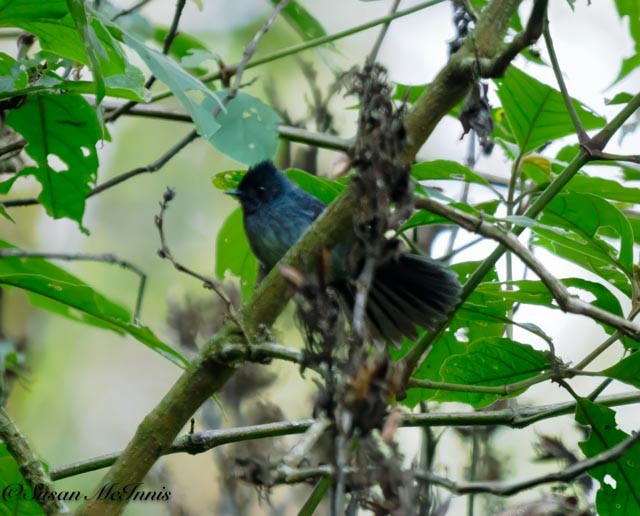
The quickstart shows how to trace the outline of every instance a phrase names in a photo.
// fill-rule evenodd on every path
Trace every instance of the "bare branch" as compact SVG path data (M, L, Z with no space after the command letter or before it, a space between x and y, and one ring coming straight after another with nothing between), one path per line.
M160 236L161 248L157 253L161 258L169 260L175 269L180 272L184 273L201 281L205 287L211 290L225 303L227 310L229 316L239 328L243 328L242 324L236 313L235 308L232 301L224 291L223 286L218 282L211 280L183 265L174 258L167 243L164 228L164 215L170 203L175 197L175 192L172 188L167 188L160 203L161 210L154 220Z
M636 432L613 447L590 458L575 463L560 471L547 474L517 482L505 483L488 481L484 482L456 482L446 478L438 476L428 471L420 470L415 472L416 478L438 485L456 494L485 493L500 496L509 496L540 485L557 482L570 482L593 468L618 460L632 447L640 440L640 432Z

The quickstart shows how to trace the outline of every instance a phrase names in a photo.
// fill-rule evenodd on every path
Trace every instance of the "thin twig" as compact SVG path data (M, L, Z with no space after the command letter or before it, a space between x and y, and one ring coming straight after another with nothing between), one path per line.
M588 140L588 136L578 115L565 83L562 71L554 47L549 28L549 23L547 18L544 28L543 34L551 62L552 67L557 81L567 110L577 134L579 143L584 143Z
M370 65L376 61L378 53L381 47L390 25L393 19L390 19L384 23L381 28L378 36L367 58L367 63ZM396 13L400 2L400 0L394 0L394 1L390 10L389 15L392 15Z
M18 249L0 249L0 259L7 257L32 258L40 258L53 260L76 261L90 261L106 263L118 265L136 274L139 278L139 284L135 307L133 314L134 321L139 319L140 313L147 277L145 273L139 268L133 264L110 253L99 254L83 253L62 253L40 252L26 251Z
M259 58L254 59L246 65L246 69L252 68L264 64L286 57L294 55L303 51L335 41L369 29L382 24L414 13L437 4L444 2L446 0L429 0L393 14L384 16L334 34L323 36L289 47L274 52ZM230 77L237 73L239 64L225 66L224 70L220 70L200 76L199 80L203 82L208 82L219 80L224 77ZM174 95L168 90L152 96L151 102L155 102Z
M302 437L299 441L283 458L281 462L282 466L297 468L304 460L308 458L310 452L313 447L331 425L331 421L325 417L320 417L307 429Z
M129 8L128 8L121 11L112 17L110 21L114 21L123 16L128 15L142 8L152 0L141 0Z
M474 493L483 493L501 496L509 496L540 485L557 482L569 483L593 468L618 460L640 440L640 432L636 432L615 446L592 457L575 463L558 472L551 473L516 482L506 483L489 481L485 482L457 482L434 474L428 471L420 470L415 472L416 478L433 483L459 495Z
M36 457L32 451L25 437L20 431L4 408L0 406L0 439L16 462L25 481L33 493L38 493L42 496L33 496L46 514L56 514L67 511L65 504L55 496L45 496L54 490L51 481L40 461Z
M154 221L159 233L161 246L157 253L161 258L169 260L170 262L177 271L184 273L201 281L206 288L211 290L225 303L228 315L233 322L241 329L244 328L236 312L232 301L224 291L223 287L220 283L210 279L190 269L179 262L174 258L167 243L164 228L164 215L170 203L175 197L175 192L172 188L167 188L160 203L160 213L155 217Z

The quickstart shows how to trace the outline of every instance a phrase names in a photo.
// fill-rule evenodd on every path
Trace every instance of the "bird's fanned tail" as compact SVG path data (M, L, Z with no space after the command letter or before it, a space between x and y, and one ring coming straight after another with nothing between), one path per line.
M403 254L395 259L376 268L374 280L370 288L366 311L368 331L373 339L400 342L403 336L413 339L417 337L416 325L428 329L443 319L459 303L461 287L456 275L444 265L436 261L411 254ZM346 307L353 308L355 299L355 286L342 281L336 288L345 302Z

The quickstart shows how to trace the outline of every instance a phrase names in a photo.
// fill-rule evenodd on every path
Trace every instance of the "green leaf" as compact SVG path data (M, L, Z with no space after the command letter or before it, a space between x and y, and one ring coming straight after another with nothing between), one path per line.
M395 83L395 90L392 99L402 101L406 100L409 104L414 104L419 98L428 88L430 84L412 85L408 85L399 83Z
M91 70L95 83L97 104L99 105L104 97L106 88L99 54L105 55L106 52L97 36L93 26L89 21L85 6L84 0L66 0L68 8L74 23L77 32L81 39L86 54L91 65Z
M628 17L629 29L630 34L635 43L635 50L640 53L640 3L636 0L615 0L615 4L619 15L621 19Z
M169 54L174 57L186 68L196 75L200 75L204 74L206 70L198 66L205 59L201 59L196 63L192 62L195 60L194 56L200 53L206 53L206 59L213 57L203 42L189 34L179 32L175 37L170 47ZM155 27L153 34L153 39L162 46L169 33L169 27Z
M621 457L614 461L591 469L587 472L601 484L596 497L596 507L599 514L606 515L623 514L627 515L640 514L640 445L636 444ZM587 457L593 457L614 447L629 436L617 427L614 410L592 402L585 398L578 398L575 419L580 425L587 425L591 427L589 438L578 445Z
M314 196L326 204L330 204L344 189L344 185L338 182L314 175L299 169L290 168L285 171L286 176L295 183L302 189Z
M25 88L28 83L28 75L23 66L10 56L4 53L0 53L0 92L11 92Z
M232 273L240 278L241 290L245 301L250 298L253 294L257 278L258 268L257 261L251 250L244 231L241 208L237 208L226 219L217 235L216 242L216 258L215 275L220 280L224 280L227 272Z
M444 362L440 370L440 376L443 381L448 383L490 386L499 386L513 383L533 377L550 367L550 362L547 357L547 353L536 350L530 346L505 338L494 338L480 339L471 343L464 354L460 354L448 357ZM495 394L468 392L438 391L433 399L440 401L457 401L470 404L476 408L480 408L488 405L503 397ZM518 391L506 397L516 396L523 391Z
M605 200L595 195L574 193L560 194L548 205L538 222L549 227L533 226L534 235L533 244L545 247L553 253L595 273L613 284L626 294L630 295L629 279L633 260L633 232L628 221L621 212ZM620 248L618 252L598 236L602 227L608 227L620 237Z
M239 183L246 173L246 170L230 170L228 171L220 172L215 175L212 182L215 187L220 190L225 191L235 189Z
M597 195L615 201L635 204L640 203L640 188L626 187L621 185L619 181L615 181L583 174L579 174L574 176L565 188L565 191Z
M42 191L38 198L49 214L55 218L66 217L76 221L81 225L85 206L85 199L96 179L98 160L95 145L102 135L94 108L83 98L77 95L38 95L28 98L20 108L10 112L7 118L7 123L23 136L28 144L25 150L36 163L38 167L27 167L20 171L18 176L34 176L42 186ZM55 170L51 165L51 159L58 159L62 161L61 170Z
M496 80L498 87L497 93L500 99L507 119L522 153L528 152L535 149L548 142L574 133L575 129L567 112L560 92L537 80L511 65L503 78ZM604 126L607 120L596 114L574 99L573 104L585 129L589 130Z
M43 49L76 62L91 66L94 79L91 83L95 91L106 92L110 87L113 93L124 89L129 97L135 92L140 101L146 97L143 88L144 79L138 69L128 63L119 44L113 37L107 27L116 32L120 30L117 26L89 10L81 0L68 0L72 9L70 13L66 0L41 1L37 0L3 0L0 4L0 26L11 27L19 27L37 36Z
M625 358L614 365L602 371L601 373L606 376L630 384L640 389L640 353L636 352Z
M611 85L612 86L619 82L631 73L640 67L640 51L632 56L623 60L618 75Z
M632 94L625 92L621 92L616 94L613 98L609 99L605 99L605 105L612 105L625 104L629 102L633 98Z
M290 180L297 184L300 188L313 195L326 204L330 204L344 189L344 184L314 175L299 169L290 168L284 172ZM236 188L247 171L241 170L231 170L218 173L213 180L213 185L218 189L224 191Z
M24 496L3 496L0 506L0 516L13 516L17 515L24 516L39 516L45 514L40 505L32 495L32 491L27 485L20 472L19 466L16 461L7 449L6 444L0 442L0 487L5 488L12 486L22 486L24 489Z
M189 362L176 351L161 341L146 327L131 323L132 317L127 309L102 295L73 275L41 258L2 257L0 261L0 284L20 288L28 292L30 301L36 306L85 324L114 331L120 334L128 333L139 341L179 366L183 367ZM0 241L0 247L13 248L5 242Z
M423 162L415 164L411 167L411 174L413 178L419 181L426 180L453 180L490 186L489 182L481 176L473 172L469 169L461 164L453 161L443 160L433 160L435 161Z
M10 221L14 223L15 223L15 221L10 215L7 211L5 207L2 205L0 205L0 216L1 216Z
M305 41L317 38L327 34L321 24L298 2L293 0L282 10L281 14L287 21L300 35ZM277 5L280 0L271 0L272 4Z
M507 301L512 304L520 303L544 306L551 309L559 309L553 297L542 281L532 280L520 280L511 282L497 283L481 283L475 292L484 296L482 307L489 306L491 302L503 302ZM607 288L602 284L580 278L565 278L559 280L573 293L571 289L578 291L584 300L595 306L618 316L624 317L621 305L617 297ZM622 340L626 347L637 347L637 343L631 339L623 338ZM598 322L609 335L616 330ZM505 286L511 286L512 290L507 290Z
M200 81L188 73L174 61L160 52L147 46L131 35L124 34L123 38L125 43L138 53L157 79L166 84L183 106L192 119L200 136L210 141L213 136L220 128L220 124L214 117L215 112L222 104L221 99Z
M219 129L207 139L222 152L239 162L247 164L253 164L263 160L273 158L277 149L278 139L277 127L281 122L279 115L271 108L258 99L243 92L238 92L234 98L226 104L226 110L220 112L215 121L220 124ZM219 91L220 98L225 99L227 91ZM209 109L215 109L211 102L207 102Z

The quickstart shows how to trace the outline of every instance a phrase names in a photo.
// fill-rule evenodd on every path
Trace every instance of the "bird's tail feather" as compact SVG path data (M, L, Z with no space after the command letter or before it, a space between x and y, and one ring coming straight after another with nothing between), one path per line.
M375 272L375 277L370 289L366 308L367 326L370 334L373 339L400 342L405 335L412 339L417 337L416 326L431 328L442 319L459 303L461 287L456 275L444 265L430 259L411 254L402 254L397 258L378 267ZM355 286L345 283L336 286L348 309L353 309L355 297Z

